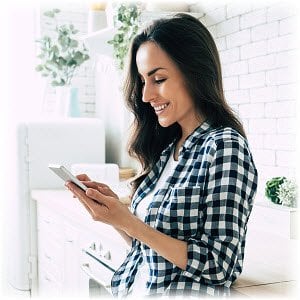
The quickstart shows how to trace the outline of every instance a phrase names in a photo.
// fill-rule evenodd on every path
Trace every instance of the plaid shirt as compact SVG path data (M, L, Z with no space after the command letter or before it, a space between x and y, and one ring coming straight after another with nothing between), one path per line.
M124 262L115 273L112 279L112 292L114 296L123 297L128 295L136 273L144 257L149 267L149 274L147 284L148 295L158 294L165 295L197 295L201 294L220 295L220 291L229 290L230 285L239 275L242 271L246 232L246 225L251 211L257 187L257 172L246 140L236 131L228 127L213 128L205 121L186 140L179 154L178 164L173 173L167 180L163 188L157 191L150 205L144 222L161 232L173 237L187 242L187 249L188 262L185 270L180 269L143 243L133 238L132 248ZM154 187L176 143L172 142L162 153L160 159L137 189L132 202L131 209L133 214L138 204Z

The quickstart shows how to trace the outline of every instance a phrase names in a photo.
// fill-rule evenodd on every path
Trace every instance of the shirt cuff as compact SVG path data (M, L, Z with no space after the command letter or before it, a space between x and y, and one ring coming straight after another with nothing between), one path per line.
M187 242L187 258L188 256L187 266L183 273L184 276L189 277L196 281L200 281L202 271L207 260L207 254L205 253L201 253L201 251L204 248L199 246L199 241L194 239L189 239Z

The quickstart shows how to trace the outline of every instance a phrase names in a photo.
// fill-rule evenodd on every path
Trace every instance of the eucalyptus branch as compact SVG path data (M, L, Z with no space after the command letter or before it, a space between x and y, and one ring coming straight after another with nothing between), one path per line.
M137 32L140 25L140 15L141 13L140 4L120 3L116 8L116 13L114 17L114 24L117 29L117 31L112 40L107 41L109 44L113 45L114 52L114 56L117 62L118 68L122 70L124 67L124 61L127 55L129 48L130 43Z
M89 59L88 51L83 43L79 43L75 36L78 31L73 24L68 24L58 25L56 15L60 12L59 8L44 12L44 15L55 22L55 26L54 30L56 34L55 38L45 35L35 42L40 43L40 52L38 57L42 62L36 66L36 71L41 72L41 75L45 77L49 77L52 86L61 86L70 85L76 69L82 65L85 61Z

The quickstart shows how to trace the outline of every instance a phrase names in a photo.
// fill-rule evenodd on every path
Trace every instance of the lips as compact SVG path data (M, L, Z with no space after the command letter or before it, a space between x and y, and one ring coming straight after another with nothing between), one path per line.
M155 106L153 106L153 107L156 113L160 113L167 108L165 107L168 107L169 103L164 104Z

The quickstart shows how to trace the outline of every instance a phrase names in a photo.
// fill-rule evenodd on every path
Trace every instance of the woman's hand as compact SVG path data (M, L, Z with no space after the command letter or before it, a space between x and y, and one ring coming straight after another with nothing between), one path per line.
M106 185L98 182L90 181L90 179L87 175L83 174L76 177L84 183L88 188L86 192L85 192L74 184L70 182L66 182L66 187L72 192L74 196L78 198L88 211L92 217L96 221L100 221L113 226L117 229L127 232L134 222L135 216L131 213L126 205L120 202L117 195Z
M134 238L141 241L171 262L185 271L187 264L187 242L179 240L160 232L146 224L130 212L127 206L118 200L118 197L107 185L91 181L87 175L78 175L77 178L83 182L88 188L86 192L71 182L67 182L66 185L85 207L95 221L100 221L111 225L117 229L130 246L133 237Z

